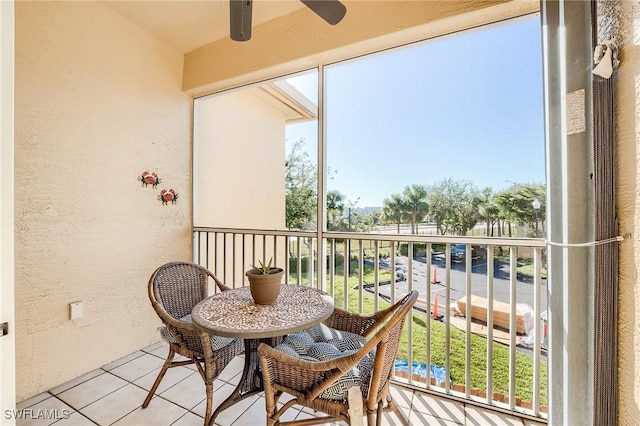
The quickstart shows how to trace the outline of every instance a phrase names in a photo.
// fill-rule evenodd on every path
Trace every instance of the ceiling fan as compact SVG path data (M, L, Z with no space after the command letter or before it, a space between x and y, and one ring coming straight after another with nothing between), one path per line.
M239 41L248 41L251 37L251 25L253 0L230 0L230 36L232 40ZM334 25L340 22L346 13L346 7L338 0L299 0L329 24Z

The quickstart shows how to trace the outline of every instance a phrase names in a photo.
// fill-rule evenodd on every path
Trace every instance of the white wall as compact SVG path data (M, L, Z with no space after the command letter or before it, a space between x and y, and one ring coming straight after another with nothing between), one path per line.
M276 109L254 94L257 88L240 90L196 100L196 138L197 162L195 195L197 203L195 225L202 226L268 229L285 229L285 117L283 112Z
M16 2L15 162L16 288L17 400L23 400L154 342L158 320L149 304L146 287L148 278L156 267L169 260L191 260L191 193L191 99L181 91L183 56L97 2ZM157 189L143 186L136 178L145 170L158 172L162 182ZM180 194L177 204L164 206L157 198L161 188L172 188ZM74 321L69 320L69 302L83 300L85 317Z

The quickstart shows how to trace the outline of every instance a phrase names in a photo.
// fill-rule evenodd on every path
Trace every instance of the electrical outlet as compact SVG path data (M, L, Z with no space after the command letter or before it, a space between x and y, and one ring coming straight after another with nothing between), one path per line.
M83 315L83 302L81 301L70 302L70 319L73 320L81 318Z

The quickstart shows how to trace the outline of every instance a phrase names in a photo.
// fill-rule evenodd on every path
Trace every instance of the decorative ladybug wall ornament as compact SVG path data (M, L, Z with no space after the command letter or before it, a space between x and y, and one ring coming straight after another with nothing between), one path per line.
M138 180L142 182L142 187L147 187L150 183L154 189L158 186L157 185L161 182L161 180L155 172L151 172L145 171L138 178Z
M167 205L170 201L172 204L176 204L178 198L178 194L172 189L166 190L168 189L163 189L160 194L159 198L162 202L163 205Z

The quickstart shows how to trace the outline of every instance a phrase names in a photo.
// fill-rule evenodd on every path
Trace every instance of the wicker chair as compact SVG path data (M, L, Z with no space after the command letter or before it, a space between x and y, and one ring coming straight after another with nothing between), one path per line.
M391 376L404 322L416 301L419 295L413 290L392 306L388 308L369 315L358 315L336 308L331 317L323 323L332 329L350 332L364 337L362 347L347 354L324 361L313 361L306 357L297 357L261 343L258 348L264 382L267 417L267 425L306 425L342 421L352 424L350 413L362 415L364 410L369 425L380 425L382 411L394 411L404 425L408 425L407 418L395 404L389 392L389 380ZM327 391L354 369L362 366L362 361L367 357L371 359L369 372L364 375L360 384L362 406L349 406L349 400L353 400L349 390L349 396L328 399L326 395ZM279 422L284 411L297 404L328 414L327 416L288 422ZM295 397L287 402L278 410L277 402L283 391ZM356 420L354 416L354 424L361 422L362 417Z
M231 360L242 351L244 347L241 340L209 335L197 329L190 321L191 311L197 303L208 296L209 276L221 292L230 289L205 268L195 264L183 262L171 262L161 266L151 275L148 286L148 291L152 306L164 324L160 330L163 340L168 341L169 351L168 356L141 408L146 408L149 404L168 368L191 364L195 364L205 384L207 401L204 425L207 425L212 412L213 396L213 383L215 379ZM184 356L187 360L173 361L176 354Z

